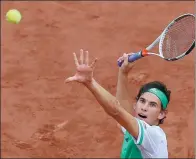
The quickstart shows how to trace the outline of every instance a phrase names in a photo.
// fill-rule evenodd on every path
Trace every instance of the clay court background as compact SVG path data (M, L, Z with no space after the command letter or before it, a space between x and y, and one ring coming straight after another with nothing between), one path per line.
M100 58L94 74L97 81L115 96L118 69L116 62L117 58L125 52L137 51L146 46L159 35L162 30L172 19L181 14L189 12L194 14L194 2L119 2L2 2L1 19L2 29L1 42L1 68L2 74L1 78L2 98L1 105L2 153L2 157L75 157L119 157L123 137L119 130L116 126L116 122L104 112L89 91L79 84L75 83L71 84L64 84L64 79L74 74L75 70L72 52L78 52L82 48L89 51L92 58L96 57ZM156 57L150 57L137 61L134 68L129 75L129 81L132 92L131 96L133 99L140 86L146 82L153 80L160 80L166 83L172 91L171 102L167 119L162 127L168 136L169 157L193 157L194 139L194 120L194 53L180 61L170 63L162 60ZM20 24L14 25L6 22L4 17L7 9L15 8L21 11L23 18Z

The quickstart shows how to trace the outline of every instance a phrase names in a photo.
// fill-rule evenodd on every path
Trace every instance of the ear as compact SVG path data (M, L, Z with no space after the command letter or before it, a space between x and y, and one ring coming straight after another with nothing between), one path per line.
M159 113L158 119L160 120L166 117L167 114L167 110L161 110L160 115Z

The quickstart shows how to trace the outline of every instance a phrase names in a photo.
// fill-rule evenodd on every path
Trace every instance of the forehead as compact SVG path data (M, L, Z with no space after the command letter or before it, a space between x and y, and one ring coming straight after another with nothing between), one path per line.
M152 93L148 92L144 92L146 93L142 94L140 98L143 98L150 102L156 102L157 104L161 104L161 103L158 97Z

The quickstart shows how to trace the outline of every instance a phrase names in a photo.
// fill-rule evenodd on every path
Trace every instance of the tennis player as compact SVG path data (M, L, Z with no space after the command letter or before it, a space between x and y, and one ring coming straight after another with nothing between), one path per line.
M73 53L76 67L76 73L74 76L70 77L65 80L66 83L75 81L83 84L95 97L98 102L102 107L106 113L116 120L124 134L124 140L121 154L121 158L168 158L167 146L167 142L165 134L159 125L163 121L166 116L166 109L169 102L169 92L162 83L156 82L149 83L143 86L140 90L135 102L134 107L134 115L130 113L131 104L128 102L129 100L127 89L122 87L127 87L127 75L131 67L131 64L126 64L127 56L124 55L121 59L126 59L119 71L118 89L116 97L112 95L107 91L95 80L93 76L93 72L97 59L95 59L89 66L89 58L88 51L85 51L85 56L83 50L80 50L80 59L78 60L75 53Z
M136 97L136 102L130 100L128 86L128 73L133 68L133 64L128 62L128 54L125 54L117 60L124 60L122 65L119 70L117 89L116 98L127 112L134 115L138 123L137 124L139 129L138 134L134 135L135 134L128 130L130 129L126 129L122 124L120 127L124 135L124 139L122 148L121 153L121 158L168 158L167 141L166 136L163 130L158 126L163 123L163 122L166 117L167 111L167 107L170 100L170 92L162 82L156 81L150 82L142 86L139 91ZM133 105L133 107L130 106Z

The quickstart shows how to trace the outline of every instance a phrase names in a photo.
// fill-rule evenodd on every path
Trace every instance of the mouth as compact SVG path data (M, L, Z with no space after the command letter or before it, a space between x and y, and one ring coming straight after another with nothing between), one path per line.
M148 117L142 114L138 114L138 116L144 119Z

